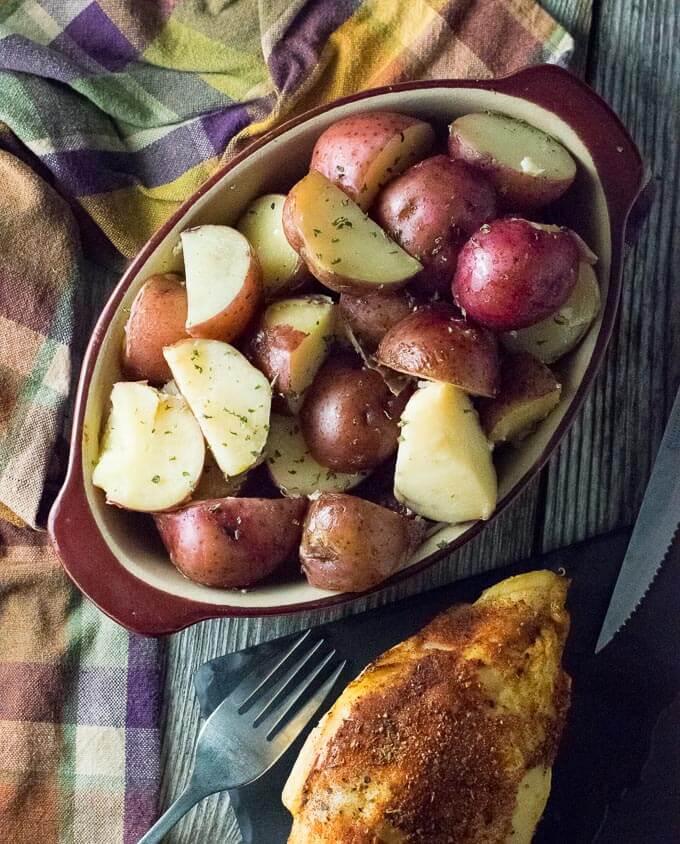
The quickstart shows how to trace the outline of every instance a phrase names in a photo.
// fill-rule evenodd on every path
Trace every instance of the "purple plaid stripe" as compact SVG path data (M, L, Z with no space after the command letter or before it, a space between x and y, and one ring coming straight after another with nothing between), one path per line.
M128 64L137 59L137 52L133 46L106 14L102 10L98 3L93 2L75 17L64 29L64 35L69 36L83 51L87 55L94 59L101 66L112 72L119 72ZM60 37L61 42L67 40Z

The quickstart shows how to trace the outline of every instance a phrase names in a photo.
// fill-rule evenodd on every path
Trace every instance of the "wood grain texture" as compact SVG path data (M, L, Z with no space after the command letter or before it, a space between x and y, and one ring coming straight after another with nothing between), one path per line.
M211 657L389 601L467 574L527 556L534 550L554 548L632 521L640 500L680 373L680 288L670 283L680 275L676 187L680 181L677 147L680 113L677 84L680 73L677 51L679 13L673 0L634 3L609 0L597 4L594 16L590 0L549 0L544 7L575 35L577 44L573 67L582 73L618 112L649 159L659 191L647 225L626 262L621 315L606 362L577 423L538 484L534 484L476 540L420 577L347 607L287 618L205 622L170 638L165 692L162 803L166 806L187 780L198 726L198 709L191 684L196 667ZM240 840L227 796L218 794L201 803L166 839L175 844L199 844L217 841L232 844ZM597 30L588 42L591 18Z

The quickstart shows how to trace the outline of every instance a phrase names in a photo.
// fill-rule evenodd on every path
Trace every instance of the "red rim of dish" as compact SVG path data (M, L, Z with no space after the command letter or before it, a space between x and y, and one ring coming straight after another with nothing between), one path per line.
M534 464L497 506L492 518L499 514L539 472L573 422L602 361L614 325L620 294L625 230L629 214L645 184L645 168L639 152L624 126L606 103L582 81L558 66L542 65L524 69L512 75L494 80L440 80L402 83L361 92L311 110L291 120L249 145L244 151L214 173L149 240L129 266L107 302L90 339L82 367L76 399L70 458L65 482L51 510L48 527L51 539L70 578L102 611L129 630L146 635L159 635L175 632L201 620L218 617L252 617L287 614L333 606L357 599L359 593L343 593L301 603L260 607L239 607L195 601L160 590L133 575L115 557L99 530L87 500L82 469L82 436L87 396L96 360L107 330L125 292L153 251L193 204L234 167L275 138L316 116L343 105L391 93L435 88L482 89L524 99L554 113L575 131L592 156L605 194L611 230L611 258L610 283L599 335L589 364L563 420ZM361 595L376 592L420 572L473 538L492 520L476 523L457 539Z

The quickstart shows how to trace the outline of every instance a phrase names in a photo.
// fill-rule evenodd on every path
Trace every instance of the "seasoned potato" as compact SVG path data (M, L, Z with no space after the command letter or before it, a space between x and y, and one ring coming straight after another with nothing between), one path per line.
M383 337L393 326L411 313L416 308L416 301L412 295L405 290L376 292L366 295L341 294L339 302L339 310L342 318L352 331L355 337L364 348L370 351L375 350Z
M460 317L457 310L452 306L442 302L434 305L418 309L391 328L379 345L377 356L380 363L398 371L427 379L451 383L474 395L494 396L497 390L499 367L496 337L485 329L470 325Z
M300 396L309 385L328 354L335 338L336 330L336 306L328 296L308 295L279 300L268 306L261 318L256 332L250 344L250 353L255 363L273 384L276 392L288 397Z
M312 455L321 465L343 472L354 472L371 469L387 459L396 449L399 432L398 421L407 399L406 391L395 397L379 373L374 370L362 368L356 359L347 357L329 360L320 371L307 392L300 414L300 423L303 435Z
M592 266L584 261L580 261L577 280L572 293L557 311L538 323L522 329L501 334L500 339L504 347L511 351L527 351L546 364L554 362L577 346L599 313L601 301L600 290L597 278Z
M504 115L487 113L466 115L455 120L450 126L449 151L452 158L462 160L480 169L494 185L507 208L519 210L535 209L553 202L571 186L576 174L576 165L570 153L557 141L533 126Z
M478 405L480 420L490 442L495 445L508 441L517 442L525 436L558 405L561 393L561 386L549 368L530 354L523 352L504 357L501 367L501 385L498 396L492 399L481 399Z
M257 369L234 347L217 340L188 339L166 348L164 352L176 383L192 410L222 472L229 478L237 477L259 462L268 436L271 401L271 387L264 375Z
M404 286L423 266L401 248L350 199L337 187L320 173L311 172L295 185L289 192L284 209L284 230L291 245L301 255L310 271L322 284L334 291L360 293Z
M497 218L497 202L495 190L482 174L460 161L453 161L443 154L426 159L410 168L382 190L376 202L375 217L388 234L410 254L422 263L424 270L412 281L412 286L427 292L438 292L448 297L458 255L465 241L484 223Z
M234 477L227 478L221 470L209 448L206 448L203 470L198 484L191 497L192 501L196 501L230 497L236 495L246 479L246 474Z
M270 574L294 552L299 542L307 501L301 499L224 498L192 503L179 510L154 516L156 525L173 563L187 578L208 586L224 588L245 588L261 580Z
M490 224L485 224L465 245L460 253L452 286L454 300L472 320L493 330L503 331L520 329L544 319L562 306L572 292L576 282L579 260L579 248L569 229L553 231L519 218L497 220Z
M429 383L416 391L410 399L402 415L401 437L397 454L394 487L395 496L414 512L436 521L456 523L489 518L495 509L497 496L497 478L491 455L491 448L481 428L478 417L466 393L450 384Z
M273 482L285 496L305 496L320 492L343 492L357 485L367 476L367 472L346 473L327 468L318 463L313 457L301 432L299 420L292 416L272 414L270 422L270 432L267 447L266 464Z
M304 524L300 553L303 571L311 585L324 589L343 591L362 591L377 585L402 567L424 538L425 522L408 518L371 502L347 494L324 494L310 504Z
M250 322L263 297L262 276L259 263L251 245L241 233L231 227L218 225L203 225L181 232L181 243L184 262L188 302L187 333L194 337L230 341L238 337Z
M197 485L203 468L205 451L203 435L184 398L162 393L142 382L120 382L113 385L111 396L111 410L103 433L98 460L93 472L92 483L106 491L107 502L127 509L147 512L166 510L187 500Z
M265 298L272 299L282 294L294 291L309 277L304 261L290 245L284 233L282 215L286 196L282 194L266 194L252 201L239 220L236 227L247 239L254 250L260 265Z
M183 280L180 276L172 273L154 275L147 280L134 299L125 329L125 338L123 354L123 366L132 378L148 381L159 386L172 376L163 355L163 347L174 343L187 336L185 325L187 317L187 295Z
M336 184L364 210L369 208L381 187L408 167L425 156L433 144L434 132L430 125L411 116L389 112L371 112L349 116L338 121L325 130L316 142L309 169L317 171Z

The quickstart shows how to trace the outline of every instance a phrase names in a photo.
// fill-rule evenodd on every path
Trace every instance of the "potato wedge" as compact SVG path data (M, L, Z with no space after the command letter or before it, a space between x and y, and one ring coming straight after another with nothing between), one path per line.
M127 509L145 512L160 511L174 507L186 500L197 486L204 464L205 449L202 431L183 397L167 395L142 382L120 382L113 385L111 396L111 410L103 432L98 460L92 475L92 483L106 492L107 502Z
M279 300L268 306L261 318L256 332L249 345L249 353L257 366L273 384L275 391L286 396L298 396L309 386L326 357L334 341L336 332L336 306L328 296L308 295Z
M342 320L348 325L357 341L369 352L374 351L387 331L412 312L417 304L413 296L406 290L376 292L366 295L340 294L339 309Z
M217 225L203 225L183 231L181 237L188 300L187 331L192 337L230 341L240 335L254 315L263 295L261 269L253 248L243 235L232 227Z
M319 588L340 591L363 591L380 583L402 567L424 538L425 524L422 520L412 519L369 501L346 494L324 494L310 504L304 524L300 553L302 567L310 584Z
M407 115L390 112L368 112L347 117L338 121L325 130L316 142L311 160L310 169L318 172L337 185L364 210L368 209L382 186L426 155L434 142L434 131L429 124Z
M343 492L359 484L370 473L364 472L345 473L333 470L319 464L312 456L301 432L299 421L295 417L281 415L273 413L271 417L269 438L266 451L266 464L273 482L285 496L308 496L320 492Z
M452 158L462 160L480 169L494 185L506 207L515 210L527 210L539 208L556 200L572 185L576 174L576 165L571 155L559 142L533 126L502 114L487 113L466 115L455 120L450 126L449 151Z
M155 523L174 565L189 579L208 586L224 588L246 588L268 576L294 553L299 541L307 502L303 499L223 498L193 503L173 512L154 515Z
M309 277L304 261L290 245L284 233L282 217L286 195L273 193L264 195L251 202L239 220L236 227L247 239L253 248L260 264L265 299L273 299L280 295L294 291Z
M481 428L477 414L466 393L450 384L428 383L416 391L410 399L402 415L401 441L398 447L394 486L395 497L413 511L435 521L456 523L489 518L495 509L497 497L497 478L491 455L491 448Z
M432 380L451 383L474 395L493 396L497 393L499 370L497 343L495 336L485 329L471 325L461 318L456 308L443 302L419 309L391 328L379 345L377 359L383 365L404 373Z
M499 334L502 345L510 351L527 351L547 365L554 362L577 346L600 311L601 297L598 281L591 263L580 261L576 284L571 294L562 306L553 314L529 327Z
M478 405L480 420L487 437L492 444L496 445L507 441L518 442L533 430L538 423L547 417L560 401L561 385L548 367L529 353L520 352L504 357L501 366L501 383L499 394L494 399L481 399Z
M288 194L284 210L284 229L291 246L299 252L310 271L322 284L334 291L362 293L403 286L423 268L420 262L410 256L362 211L360 207L320 173L311 172L295 185Z
M125 339L123 353L123 367L133 379L146 380L159 386L171 377L169 368L163 356L163 347L179 341L187 336L185 325L187 317L187 294L182 277L172 272L151 276L140 289L133 302L125 329Z
M226 477L218 465L210 449L206 448L203 470L198 484L191 497L192 501L209 500L219 498L225 498L237 495L246 478L246 474L229 478Z
M264 375L257 369L236 349L222 341L203 339L187 339L166 348L164 354L172 372L175 382L191 408L222 472L230 478L240 475L260 461L268 434L271 399L271 387Z

